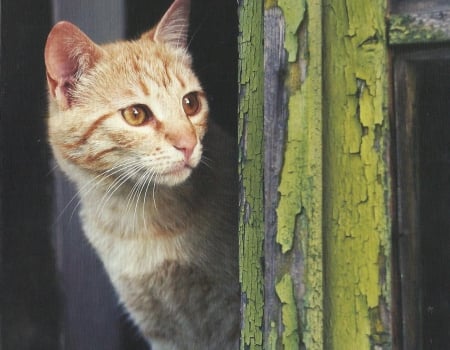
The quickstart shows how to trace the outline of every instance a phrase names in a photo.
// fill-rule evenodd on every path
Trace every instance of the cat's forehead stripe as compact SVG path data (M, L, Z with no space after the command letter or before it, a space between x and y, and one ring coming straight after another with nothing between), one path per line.
M180 84L183 89L186 88L186 85L182 77L183 76L181 76L178 74L176 74L176 77Z
M147 86L141 77L138 81L138 82L140 86L140 88L145 96L149 96L150 94L150 92Z
M160 72L157 76L150 76L146 77L154 82L156 86L161 86L161 87L167 90L170 86L177 82L181 89L186 89L187 85L186 81L183 76L182 72L178 70L174 70L170 68L166 65L164 65L164 70ZM137 80L137 85L138 83L139 88L145 96L150 96L150 92L151 90L144 77L140 76Z
M161 78L164 88L167 88L168 85L172 83L170 75L170 70L168 62L164 60L162 60L164 69L164 73L163 73Z

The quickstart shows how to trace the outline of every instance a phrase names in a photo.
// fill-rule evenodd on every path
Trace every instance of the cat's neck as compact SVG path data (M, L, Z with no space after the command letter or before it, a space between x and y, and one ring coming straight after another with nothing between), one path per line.
M202 220L193 206L189 198L197 198L197 205L202 206L203 199L195 195L195 188L192 183L198 175L196 173L183 185L173 187L150 185L148 191L142 190L140 195L132 183L125 184L115 191L111 191L111 187L106 183L91 190L81 194L82 209L80 213L87 238L100 255L113 280L124 275L137 275L147 273L160 264L167 260L191 263L194 256L195 235L200 234L198 227ZM126 259L127 263L123 264Z
M102 231L118 237L133 239L143 236L147 237L151 236L155 238L173 236L183 233L193 225L198 216L198 211L204 208L207 202L211 200L212 193L211 188L213 184L211 171L205 165L200 165L185 183L175 186L168 186L151 183L142 187L131 181L121 184L119 188L114 188L114 182L118 179L109 179L87 191L80 190L81 199L83 208L82 215L94 224L101 227Z

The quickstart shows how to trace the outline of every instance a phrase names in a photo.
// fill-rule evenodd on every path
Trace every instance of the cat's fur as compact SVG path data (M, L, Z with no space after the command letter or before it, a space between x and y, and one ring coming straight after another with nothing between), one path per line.
M212 123L207 123L208 103L199 82L191 68L191 58L187 51L189 0L175 0L158 25L137 40L98 46L76 27L68 22L57 23L49 35L45 50L50 105L49 112L49 140L59 165L78 187L81 204L81 216L86 236L99 255L122 302L143 334L155 349L237 349L239 334L239 307L236 181L232 141ZM144 106L153 114L143 125L133 126L124 121L123 110L132 105ZM200 104L194 115L188 116L183 109L182 98L193 91Z

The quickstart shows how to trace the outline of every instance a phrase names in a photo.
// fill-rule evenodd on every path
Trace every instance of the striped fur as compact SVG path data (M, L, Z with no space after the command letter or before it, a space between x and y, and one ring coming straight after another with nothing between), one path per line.
M154 349L233 349L238 347L239 319L239 295L237 257L237 206L235 161L232 141L211 122L208 128L208 103L201 86L192 69L186 41L189 7L189 0L175 0L158 25L136 41L115 43L98 46L72 24L65 22L57 24L48 36L45 54L49 92L49 140L59 166L78 187L81 204L81 216L86 236L101 258L121 301ZM125 108L138 105L153 113L139 127L127 123L122 112ZM183 97L194 91L200 105L190 117L183 108Z

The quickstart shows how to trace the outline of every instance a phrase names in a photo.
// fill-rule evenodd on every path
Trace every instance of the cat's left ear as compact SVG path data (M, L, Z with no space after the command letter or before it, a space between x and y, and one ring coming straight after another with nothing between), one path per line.
M58 103L64 109L70 108L73 101L72 90L80 76L81 76L94 66L103 53L102 49L92 41L76 26L68 22L63 21L56 24L51 31L48 36L45 48L45 61L47 72L47 78L50 94Z
M149 32L144 34L143 37L150 37L157 42L164 43L177 48L187 48L188 44L187 40L188 36L190 8L190 0L175 0L154 29Z

